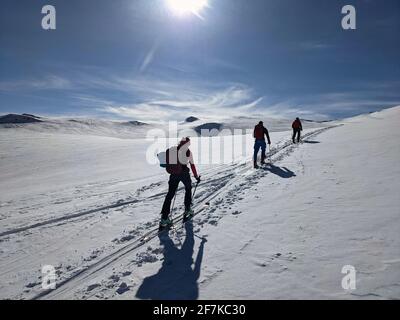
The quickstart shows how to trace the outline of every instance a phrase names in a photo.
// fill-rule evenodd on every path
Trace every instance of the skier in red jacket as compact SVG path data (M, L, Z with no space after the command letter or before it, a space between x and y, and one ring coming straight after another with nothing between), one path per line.
M297 141L299 144L300 140L301 133L302 129L303 131L302 124L299 118L295 118L297 119L292 123L293 134L292 139L294 144L295 143L296 135L297 137Z
M197 182L200 182L200 177L197 172L193 159L193 155L189 149L190 143L190 139L185 136L177 146L170 148L167 153L167 171L170 175L169 182L169 189L164 202L161 213L162 215L160 224L160 228L168 227L172 225L172 220L169 218L171 203L174 197L180 182L184 183L185 189L185 197L184 201L185 209L184 218L187 219L193 216L193 211L191 208L192 200L192 196L191 192L192 188L192 183L190 175L190 171L187 165L190 164L192 172Z
M267 138L269 146L270 144L271 146L271 141L270 139L268 130L265 128L262 121L260 121L258 125L255 126L253 135L255 139L254 150L254 168L258 168L257 162L257 158L260 147L262 151L261 160L261 164L265 164L266 152L266 146L265 135Z

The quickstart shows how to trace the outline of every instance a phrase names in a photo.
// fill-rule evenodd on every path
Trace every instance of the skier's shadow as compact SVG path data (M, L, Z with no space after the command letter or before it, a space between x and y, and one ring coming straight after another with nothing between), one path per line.
M194 248L195 240L194 242L193 223L190 221L185 224L186 233L186 237L180 249L178 249L168 234L165 233L159 236L160 242L164 249L163 254L164 257L161 269L155 274L144 279L135 296L141 299L166 300L193 300L198 298L199 292L197 281L200 275L200 271L204 249L205 239L202 239L194 265L192 269Z
M277 175L282 178L291 178L296 176L296 174L292 171L285 167L280 167L276 166L271 163L270 163L266 165L268 166L263 167L265 168L263 169Z

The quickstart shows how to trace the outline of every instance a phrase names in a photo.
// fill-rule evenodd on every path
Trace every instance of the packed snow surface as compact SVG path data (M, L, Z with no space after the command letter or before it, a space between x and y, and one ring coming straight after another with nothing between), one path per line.
M400 299L400 194L399 135L400 107L332 123L321 124L305 122L304 142L295 145L290 142L291 132L282 130L289 121L270 124L272 143L270 157L271 163L256 170L251 163L251 134L241 138L250 147L245 157L238 155L236 148L231 149L232 161L226 164L202 164L197 167L203 178L194 198L195 219L183 225L179 221L171 232L143 238L149 231L157 229L159 214L167 187L168 176L162 168L147 162L146 155L150 142L144 138L147 125L133 124L134 128L97 121L93 126L64 120L0 127L0 298L25 299L330 299ZM45 264L56 267L57 287L54 291L42 289L42 268ZM347 290L342 287L342 268L349 265L356 269L356 289ZM173 217L181 216L184 191L179 189ZM193 138L193 153L200 153ZM233 127L239 123L237 119L228 126Z

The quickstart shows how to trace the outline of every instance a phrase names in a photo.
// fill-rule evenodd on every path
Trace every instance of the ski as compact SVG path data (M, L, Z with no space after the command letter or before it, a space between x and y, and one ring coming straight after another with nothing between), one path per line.
M182 219L182 224L184 224L189 221L192 220L195 215L193 212L193 214L189 216L185 216L185 214Z
M166 231L170 231L170 230L174 229L174 226L170 226L162 227L160 226L158 230L160 232Z

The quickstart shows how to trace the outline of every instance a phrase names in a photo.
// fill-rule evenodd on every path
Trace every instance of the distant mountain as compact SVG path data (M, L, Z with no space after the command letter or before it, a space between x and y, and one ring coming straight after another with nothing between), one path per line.
M23 112L22 116L26 116L38 119L41 119L41 117L30 114L24 113Z
M222 129L223 125L224 124L218 123L206 123L201 125L200 125L194 128L195 131L199 134L203 133L202 132L202 130L207 130L211 131L212 130L216 131L216 135ZM211 136L213 135L215 134L211 134Z
M25 113L20 115L16 114L5 115L0 117L0 130L9 130L32 131L46 133L72 134L113 137L116 138L133 139L146 137L150 129L155 128L168 131L168 124L164 123L147 123L135 120L130 121L116 120L81 118L62 118L40 117L30 114ZM204 135L213 136L223 133L223 135L233 134L243 134L247 133L251 134L255 126L261 118L259 116L231 117L228 115L225 117L201 119L191 116L179 123L178 128L181 131L188 130L187 136L193 134L193 130L200 135L202 130L208 130ZM264 124L270 132L287 131L291 130L292 119L266 118L262 118ZM307 121L304 120L303 126L307 129L328 125L321 122Z
M37 132L50 133L101 136L130 139L133 138L145 137L151 125L140 121L132 121L126 122L107 120L84 118L43 118L30 114L24 114L20 115L16 114L11 114L0 117L0 130L27 130Z
M334 120L322 120L316 121L318 120L301 119L301 121L315 123L322 123L331 122Z
M128 121L130 122L125 122L121 124L127 125L140 126L148 125L148 124L143 122L137 121Z
M20 115L16 114L7 114L9 115L0 116L0 124L14 124L33 123L42 122L38 117L28 114L24 114Z
M186 117L185 122L189 123L194 122L199 120L199 118L191 116L187 118Z

